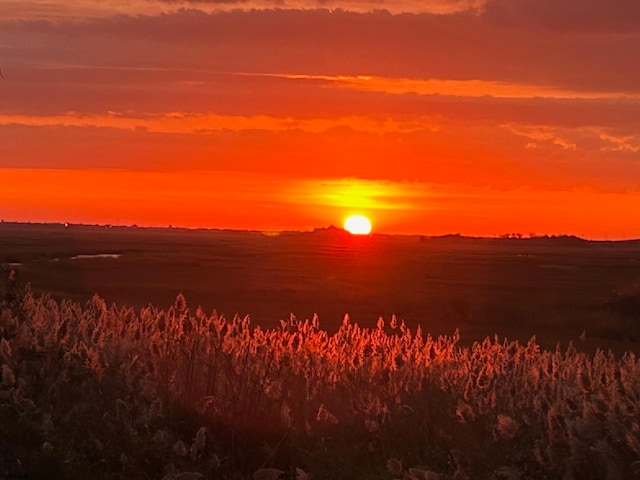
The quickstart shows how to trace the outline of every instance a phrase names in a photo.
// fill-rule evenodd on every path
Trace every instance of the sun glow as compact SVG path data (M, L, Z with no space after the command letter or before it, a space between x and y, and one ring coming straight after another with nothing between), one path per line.
M366 235L371 232L372 226L370 220L364 216L360 215L352 215L347 218L344 223L344 229L352 234L357 235Z

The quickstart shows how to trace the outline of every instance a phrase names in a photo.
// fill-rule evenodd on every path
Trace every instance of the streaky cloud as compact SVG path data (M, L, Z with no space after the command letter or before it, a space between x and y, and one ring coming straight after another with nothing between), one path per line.
M465 97L486 97L524 99L539 98L556 99L640 99L640 93L567 90L557 86L528 84L471 79L461 80L433 78L401 78L383 77L368 75L325 75L282 73L235 73L235 75L274 77L296 80L321 81L333 87L393 94L402 94L435 95Z

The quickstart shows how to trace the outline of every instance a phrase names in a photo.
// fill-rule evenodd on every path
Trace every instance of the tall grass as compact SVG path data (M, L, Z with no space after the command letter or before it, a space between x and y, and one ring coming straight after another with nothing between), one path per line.
M139 311L107 304L98 295L84 305L68 301L56 302L46 295L36 298L28 291L18 308L4 310L1 318L0 451L0 469L33 478L53 472L66 478L268 478L423 478L640 479L640 362L631 351L618 358L604 350L588 356L570 345L564 350L542 351L533 338L526 344L493 338L464 348L458 345L459 334L434 338L418 329L415 333L394 318L386 324L381 318L375 328L362 328L346 319L333 335L321 329L317 318L300 321L293 316L271 331L252 325L249 318L230 318L189 308L182 295L166 311L150 306Z

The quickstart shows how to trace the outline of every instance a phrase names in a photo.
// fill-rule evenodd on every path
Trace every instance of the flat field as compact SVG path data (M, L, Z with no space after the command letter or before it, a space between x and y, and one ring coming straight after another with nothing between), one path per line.
M0 261L17 270L20 286L30 283L34 292L85 302L97 293L108 303L140 308L152 304L160 309L172 305L178 293L184 294L191 309L200 305L207 314L215 310L226 317L250 315L251 322L269 329L293 314L302 320L318 314L322 328L330 332L337 330L345 314L362 327L373 327L380 316L388 322L393 314L413 329L418 325L432 335L451 334L458 327L463 345L494 335L524 342L536 334L538 343L547 349L572 340L582 349L610 348L617 352L640 349L640 319L637 312L620 312L614 303L617 291L631 288L640 281L640 241L612 242L590 242L570 237L523 239L482 239L451 236L437 238L375 235L360 238L332 228L305 233L268 234L253 232L65 225L4 223L0 224ZM586 341L578 340L584 330Z
M1 223L0 253L8 296L0 314L0 478L120 479L391 480L547 479L622 480L640 477L640 286L640 242L589 242L571 237L523 239L472 239L453 236L434 238L387 236L356 237L334 228L305 233L269 235L258 232L200 231ZM34 293L15 303L11 270L18 272L18 288L31 284ZM317 314L320 322L292 321L292 313L302 321Z

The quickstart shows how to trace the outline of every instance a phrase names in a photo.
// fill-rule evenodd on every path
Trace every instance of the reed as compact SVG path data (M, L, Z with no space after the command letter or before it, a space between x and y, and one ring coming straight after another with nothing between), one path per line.
M640 362L631 351L619 357L601 350L590 356L571 345L551 351L542 350L533 337L526 345L494 337L464 348L458 345L459 334L434 338L418 329L414 333L394 317L387 323L380 319L375 328L363 328L346 318L334 334L321 329L317 317L302 322L292 316L277 328L265 330L238 316L231 318L190 308L182 295L165 311L151 305L138 311L108 304L97 295L84 305L68 301L56 302L46 295L36 298L27 290L18 307L2 312L0 407L0 440L4 447L0 462L3 469L31 475L43 465L54 465L67 477L104 478L237 478L360 478L468 478L629 479L640 475Z

